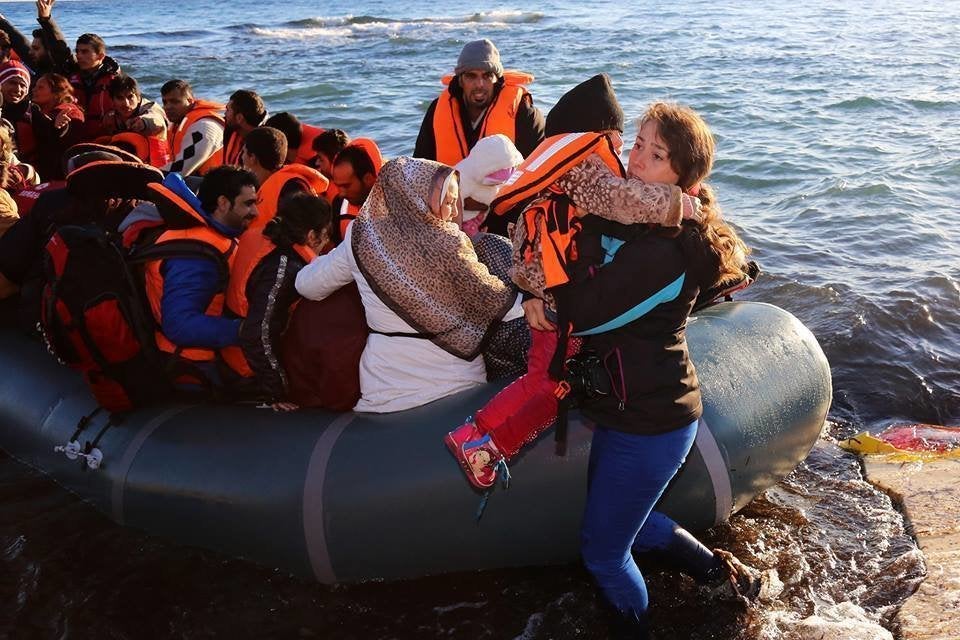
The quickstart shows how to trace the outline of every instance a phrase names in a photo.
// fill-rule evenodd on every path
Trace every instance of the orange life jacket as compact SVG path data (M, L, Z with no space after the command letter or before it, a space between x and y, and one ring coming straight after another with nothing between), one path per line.
M155 245L182 246L185 254L196 251L198 256L212 253L222 260L225 271L229 272L235 257L236 240L225 237L208 225L207 221L188 204L163 185L156 183L147 188L162 194L167 201L175 203L181 208L186 228L170 228L157 238ZM145 262L145 291L150 308L158 327L162 326L161 302L164 291L164 278L161 272L162 259ZM173 343L159 329L154 333L158 348L165 353L175 354L189 361L200 362L215 361L217 354L216 350L198 347L181 347ZM206 315L219 317L223 313L227 281L224 277L221 291L214 296L205 311Z
M169 151L171 159L178 157L182 150L183 139L187 131L198 121L204 118L210 118L216 121L222 127L225 121L222 113L225 106L215 102L204 100L197 100L178 125L172 125L168 133L170 145ZM224 151L222 147L216 151L194 171L193 175L203 176L210 170L223 164L224 156Z
M340 238L344 238L346 234L347 229L352 221L355 220L359 213L361 207L350 203L346 199L342 199L340 207L338 219L339 219Z
M516 142L516 117L521 103L529 93L525 86L535 80L531 74L514 70L506 70L504 74L504 85L484 114L478 139L499 133L507 136L512 141ZM439 98L434 112L433 123L437 161L452 166L466 157L469 152L466 134L463 129L461 113L463 108L459 98L445 90ZM454 76L445 76L442 80L447 86Z
M223 150L222 161L223 165L233 166L242 168L242 153L244 146L244 139L238 131L233 131L229 138L225 141L225 145Z
M325 193L329 185L328 179L319 172L312 168L301 164L287 164L280 168L265 180L258 190L258 198L257 203L258 215L245 232L245 235L253 230L260 230L276 215L279 203L279 198L285 185L291 180L298 180L306 184L314 195L321 195Z
M123 147L128 146L133 147L133 153L145 163L155 167L161 168L169 163L170 160L166 129L160 133L148 136L130 131L123 132L108 136L102 136L96 139L97 143Z
M317 155L313 148L313 143L314 139L326 130L311 125L301 124L301 142L298 148L296 158L294 162L305 165L310 166L310 161Z
M246 318L249 311L249 302L246 291L249 280L257 266L271 253L276 249L276 245L267 237L260 233L248 236L244 235L230 271L230 278L226 294L226 307L235 317ZM221 354L224 361L232 370L242 377L247 378L252 377L253 373L240 347L232 346L222 350ZM293 245L293 248L308 264L316 255L310 248L304 245Z
M612 142L607 135L600 133L571 133L552 136L543 141L514 172L491 204L491 210L500 216L516 206L525 205L523 212L526 236L523 240L521 252L525 261L536 259L539 250L545 281L545 289L566 283L568 279L566 265L576 258L575 236L580 227L575 207L564 197L555 184L560 177L592 154L597 154L615 175L625 177L626 173Z

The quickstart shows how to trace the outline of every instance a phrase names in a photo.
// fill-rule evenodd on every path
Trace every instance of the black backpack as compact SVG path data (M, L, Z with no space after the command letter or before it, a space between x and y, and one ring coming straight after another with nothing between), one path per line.
M118 241L98 225L65 225L55 231L45 246L43 259L45 279L42 295L40 327L49 350L64 363L81 372L99 404L110 412L124 411L163 399L173 391L167 375L169 357L158 350L154 338L155 322L146 305L138 264L154 258L149 248L132 258L120 245Z

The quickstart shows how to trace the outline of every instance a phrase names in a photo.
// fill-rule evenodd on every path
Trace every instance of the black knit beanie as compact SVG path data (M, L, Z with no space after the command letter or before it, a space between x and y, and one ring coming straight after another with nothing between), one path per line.
M546 117L545 133L547 137L560 134L579 132L596 132L613 129L624 131L624 113L618 102L609 78L608 74L598 74L570 90L562 96Z

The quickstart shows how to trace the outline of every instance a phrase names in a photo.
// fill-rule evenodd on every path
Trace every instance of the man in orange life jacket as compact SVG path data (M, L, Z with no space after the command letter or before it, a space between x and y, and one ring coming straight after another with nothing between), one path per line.
M163 109L171 125L167 135L170 145L170 163L164 167L163 171L179 173L184 176L195 175L203 175L223 162L224 119L222 115L223 105L213 102L195 98L190 84L183 80L175 79L167 82L161 87Z
M326 177L332 180L332 168L334 159L351 141L349 136L342 129L328 129L313 139L312 148L315 155L311 160L309 165L321 172Z
M311 159L308 164L330 180L330 184L324 196L332 206L340 191L332 179L333 162L336 157L350 142L349 136L341 129L326 129L312 140L312 149L315 155ZM340 215L336 209L335 214Z
M464 158L480 138L499 133L507 135L524 157L529 155L544 138L544 119L524 85L532 81L532 76L520 72L504 71L497 48L490 40L484 39L467 43L460 54L452 78L443 93L429 106L422 123L413 154L416 157L435 160L452 166Z
M313 141L324 132L322 128L301 123L296 116L288 112L281 112L271 116L264 122L264 126L272 127L281 131L286 137L288 145L288 150L285 162L289 164L295 163L310 166L315 154L313 150Z
M169 174L163 185L176 196L198 224L186 229L168 230L156 240L158 246L166 242L193 241L198 245L196 256L179 256L146 263L146 294L151 309L160 329L157 333L157 343L162 352L174 353L191 364L209 382L218 384L217 350L239 344L240 320L223 317L222 312L227 283L223 260L228 268L232 261L237 238L256 217L256 177L247 171L233 167L222 167L211 171L204 179L195 196L178 174ZM203 247L212 247L212 251L204 251Z
M250 225L251 231L260 230L274 217L282 200L296 193L305 192L314 195L322 195L326 192L329 182L316 170L301 164L285 164L287 153L287 140L283 133L275 128L265 126L253 129L246 138L242 154L243 167L256 176L260 185L258 192L258 214L256 220Z
M111 81L108 88L114 109L105 114L103 121L103 127L106 134L113 136L117 134L132 133L140 137L126 136L115 139L114 143L122 140L134 146L134 153L147 164L160 168L168 164L169 150L167 142L167 122L162 108L153 101L144 100L135 78L122 73Z
M333 201L333 210L339 221L334 230L340 234L333 240L338 244L346 233L347 227L357 216L377 179L383 161L379 148L373 140L366 138L357 138L342 149L334 159L331 172L333 184L337 187L338 195Z
M252 90L238 90L232 94L225 108L224 129L224 153L223 164L240 167L242 163L242 152L245 140L248 134L260 125L266 117L266 108L260 96Z

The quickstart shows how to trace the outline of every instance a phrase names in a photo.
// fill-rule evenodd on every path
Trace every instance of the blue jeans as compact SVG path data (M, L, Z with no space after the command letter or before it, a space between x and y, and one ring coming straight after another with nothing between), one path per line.
M646 586L631 551L665 550L673 554L697 573L705 571L716 562L712 553L665 515L653 511L654 506L684 461L695 440L698 420L687 426L659 435L640 435L621 432L597 426L593 436L588 473L588 494L581 534L581 549L584 562L608 601L621 615L640 622L645 621L648 603Z

